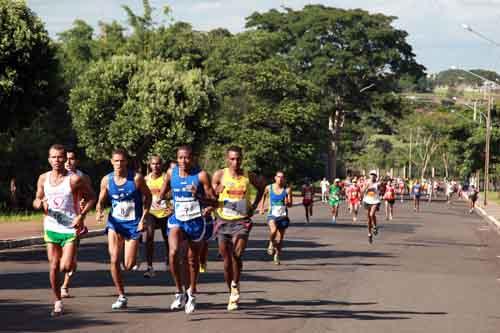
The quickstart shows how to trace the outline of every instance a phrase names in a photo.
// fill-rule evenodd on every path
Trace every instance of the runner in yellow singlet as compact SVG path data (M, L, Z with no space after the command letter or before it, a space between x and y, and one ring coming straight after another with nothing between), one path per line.
M168 200L159 200L159 195L164 182L164 175L162 172L163 163L161 157L157 155L152 155L149 160L149 165L151 172L145 177L146 183L152 194L153 199L150 211L146 218L145 230L144 231L145 238L147 269L143 276L147 278L151 278L155 276L153 265L154 243L154 235L156 229L160 228L166 247L165 253L168 259L168 237L166 233L167 223L168 218L171 214L171 206Z
M261 199L265 185L263 181L257 176L242 169L242 162L243 156L241 147L234 146L227 149L226 154L226 158L227 168L216 171L213 176L212 185L218 198L219 206L216 212L217 219L215 229L215 233L218 239L219 251L222 255L224 260L224 276L230 290L230 295L227 309L230 311L238 309L238 304L240 297L239 284L242 267L242 256L247 244L249 234L252 227L252 222L251 217ZM252 184L257 190L257 194L252 203L250 199L250 187Z

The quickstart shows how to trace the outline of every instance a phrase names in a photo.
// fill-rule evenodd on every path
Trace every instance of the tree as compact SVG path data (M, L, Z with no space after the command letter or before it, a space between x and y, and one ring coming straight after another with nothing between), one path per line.
M53 96L52 85L57 64L54 57L54 50L51 45L50 40L41 20L27 7L25 1L0 0L0 60L0 107L2 118L0 126L0 132L14 132L19 128L30 124L34 117L47 108Z
M69 106L73 119L73 124L78 136L79 142L85 149L88 156L97 160L106 159L113 148L118 146L128 149L140 162L150 153L158 153L167 158L174 158L177 145L190 144L198 148L206 139L206 135L216 109L216 99L211 81L198 70L180 71L176 69L176 64L172 62L139 60L136 56L115 56L108 60L102 60L94 64L82 77L71 93Z
M380 14L371 14L362 10L346 10L317 5L309 5L298 11L287 8L282 12L271 10L264 14L254 13L247 20L247 27L275 33L281 36L282 40L278 53L293 63L304 75L321 88L321 99L322 111L329 117L328 126L330 132L331 146L329 150L331 165L330 171L331 177L335 177L338 147L341 130L348 121L352 110L366 110L367 94L364 89L373 85L379 93L392 90L403 73L418 77L422 76L424 67L416 63L411 47L406 41L407 33L391 26L396 17L390 17Z

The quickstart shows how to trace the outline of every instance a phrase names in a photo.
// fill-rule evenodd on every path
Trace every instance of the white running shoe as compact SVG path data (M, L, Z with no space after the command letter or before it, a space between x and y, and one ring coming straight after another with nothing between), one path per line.
M51 317L55 317L59 316L63 314L63 304L61 300L59 300L54 303L54 308L51 312Z
M336 217L332 217L332 224L336 224Z
M115 303L112 304L112 309L115 310L123 309L127 308L128 303L128 299L124 295L120 295L117 299Z
M152 266L148 266L148 267L145 273L144 272L144 277L147 278L153 278L155 276L155 272L153 267Z
M187 301L185 305L185 312L186 314L190 314L194 312L196 307L196 298L194 295L190 294L188 294L187 297Z
M171 303L170 308L172 310L179 310L183 308L185 306L186 302L186 295L183 293L177 293L176 292L174 301Z
M64 298L68 298L70 297L69 290L68 288L61 287L61 297Z

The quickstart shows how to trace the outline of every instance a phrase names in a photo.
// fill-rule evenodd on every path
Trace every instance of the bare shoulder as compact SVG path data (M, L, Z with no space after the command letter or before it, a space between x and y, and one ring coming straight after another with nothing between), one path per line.
M224 172L224 169L220 169L216 171L215 171L213 175L213 180L220 180Z

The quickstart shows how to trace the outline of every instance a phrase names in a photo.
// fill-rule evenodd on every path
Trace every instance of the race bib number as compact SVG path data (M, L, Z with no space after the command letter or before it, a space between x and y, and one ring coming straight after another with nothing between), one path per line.
M175 200L175 216L178 220L186 222L200 217L202 216L200 204L198 200L180 201Z
M132 221L136 220L135 209L135 205L134 201L120 201L113 207L112 212L112 216L117 219L124 221Z
M70 217L60 212L56 211L53 210L49 208L48 212L48 216L52 217L53 219L57 221L58 224L68 227L72 225L73 221Z
M287 215L286 206L282 205L278 205L280 206L272 206L271 213L272 216L276 217L280 217L285 216Z
M232 201L226 200L224 203L223 210L223 214L229 217L235 217L246 216L248 213L247 205L247 201L245 200Z
M371 198L375 198L376 197L376 193L373 191L368 191L366 194L367 196Z

